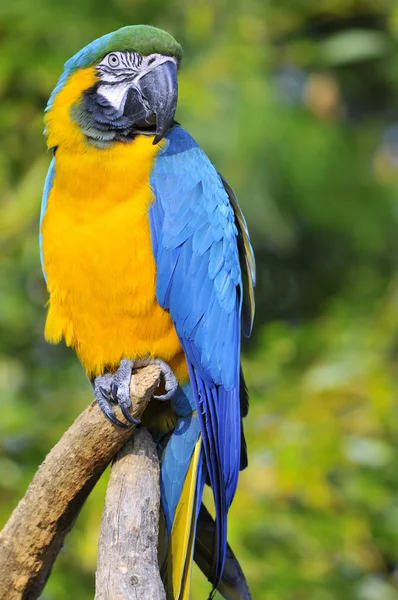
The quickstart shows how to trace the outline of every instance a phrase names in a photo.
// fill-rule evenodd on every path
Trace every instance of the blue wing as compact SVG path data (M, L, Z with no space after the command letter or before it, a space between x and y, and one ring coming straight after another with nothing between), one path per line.
M245 224L234 196L230 198L219 175L212 164L190 135L182 127L176 127L167 134L167 142L156 158L150 182L156 199L150 209L150 222L153 248L157 269L157 301L169 310L186 356L200 422L206 462L216 508L216 548L214 570L218 579L222 572L225 558L227 513L236 489L240 464L241 420L239 395L241 320L243 292L240 256L245 258L249 273L250 287L254 282L254 263ZM233 201L239 212L234 212ZM248 319L253 319L249 308ZM246 247L249 242L249 255Z
M47 282L44 266L43 253L42 246L42 233L41 229L42 223L47 207L48 199L53 183L55 172L55 155L52 159L47 174L43 191L41 207L40 220L40 229L39 238L40 256L41 262L44 278Z

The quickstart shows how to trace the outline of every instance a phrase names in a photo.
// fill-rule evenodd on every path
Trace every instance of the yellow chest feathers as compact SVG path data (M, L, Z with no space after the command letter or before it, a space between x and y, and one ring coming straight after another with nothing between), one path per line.
M50 297L45 332L47 341L56 343L64 336L66 343L74 347L88 374L95 375L106 369L115 369L123 357L157 356L170 364L180 380L187 379L186 362L174 326L168 313L155 301L156 269L152 249L148 217L148 209L154 198L149 183L150 172L159 146L153 146L151 138L139 135L132 143L116 143L111 148L99 149L94 147L60 144L56 152L55 176L42 226L44 264Z

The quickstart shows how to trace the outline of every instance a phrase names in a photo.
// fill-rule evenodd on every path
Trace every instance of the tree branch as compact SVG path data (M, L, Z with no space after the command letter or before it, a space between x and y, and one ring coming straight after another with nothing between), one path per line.
M105 508L103 515L99 545L95 600L165 600L165 593L159 572L158 559L159 512L160 497L159 486L159 463L154 442L148 431L141 429L134 435L134 440L127 442L117 456L112 468L106 496Z
M103 415L96 402L93 402L76 420L48 455L36 473L23 498L0 533L0 600L34 600L38 598L46 582L55 559L61 548L66 535L71 529L84 502L110 461L132 435L132 428L124 429L113 426ZM133 406L131 414L139 419L160 382L160 368L152 364L133 375L130 388ZM124 420L120 410L116 408L117 418Z

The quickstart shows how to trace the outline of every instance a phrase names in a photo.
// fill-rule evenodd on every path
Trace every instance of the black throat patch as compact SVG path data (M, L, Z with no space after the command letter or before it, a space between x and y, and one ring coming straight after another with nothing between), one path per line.
M127 114L116 109L105 97L98 93L99 81L90 88L85 91L80 101L74 104L71 109L71 117L80 127L82 131L89 141L99 147L108 147L115 141L131 141L139 133L153 134L148 127L148 131L139 131L135 126L135 119ZM129 91L126 105L134 101L134 91Z

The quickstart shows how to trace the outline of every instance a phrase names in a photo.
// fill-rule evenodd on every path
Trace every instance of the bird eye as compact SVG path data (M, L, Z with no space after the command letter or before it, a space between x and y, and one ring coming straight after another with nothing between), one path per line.
M110 53L108 57L108 62L109 66L114 68L115 67L119 66L120 61L118 56L114 53Z

